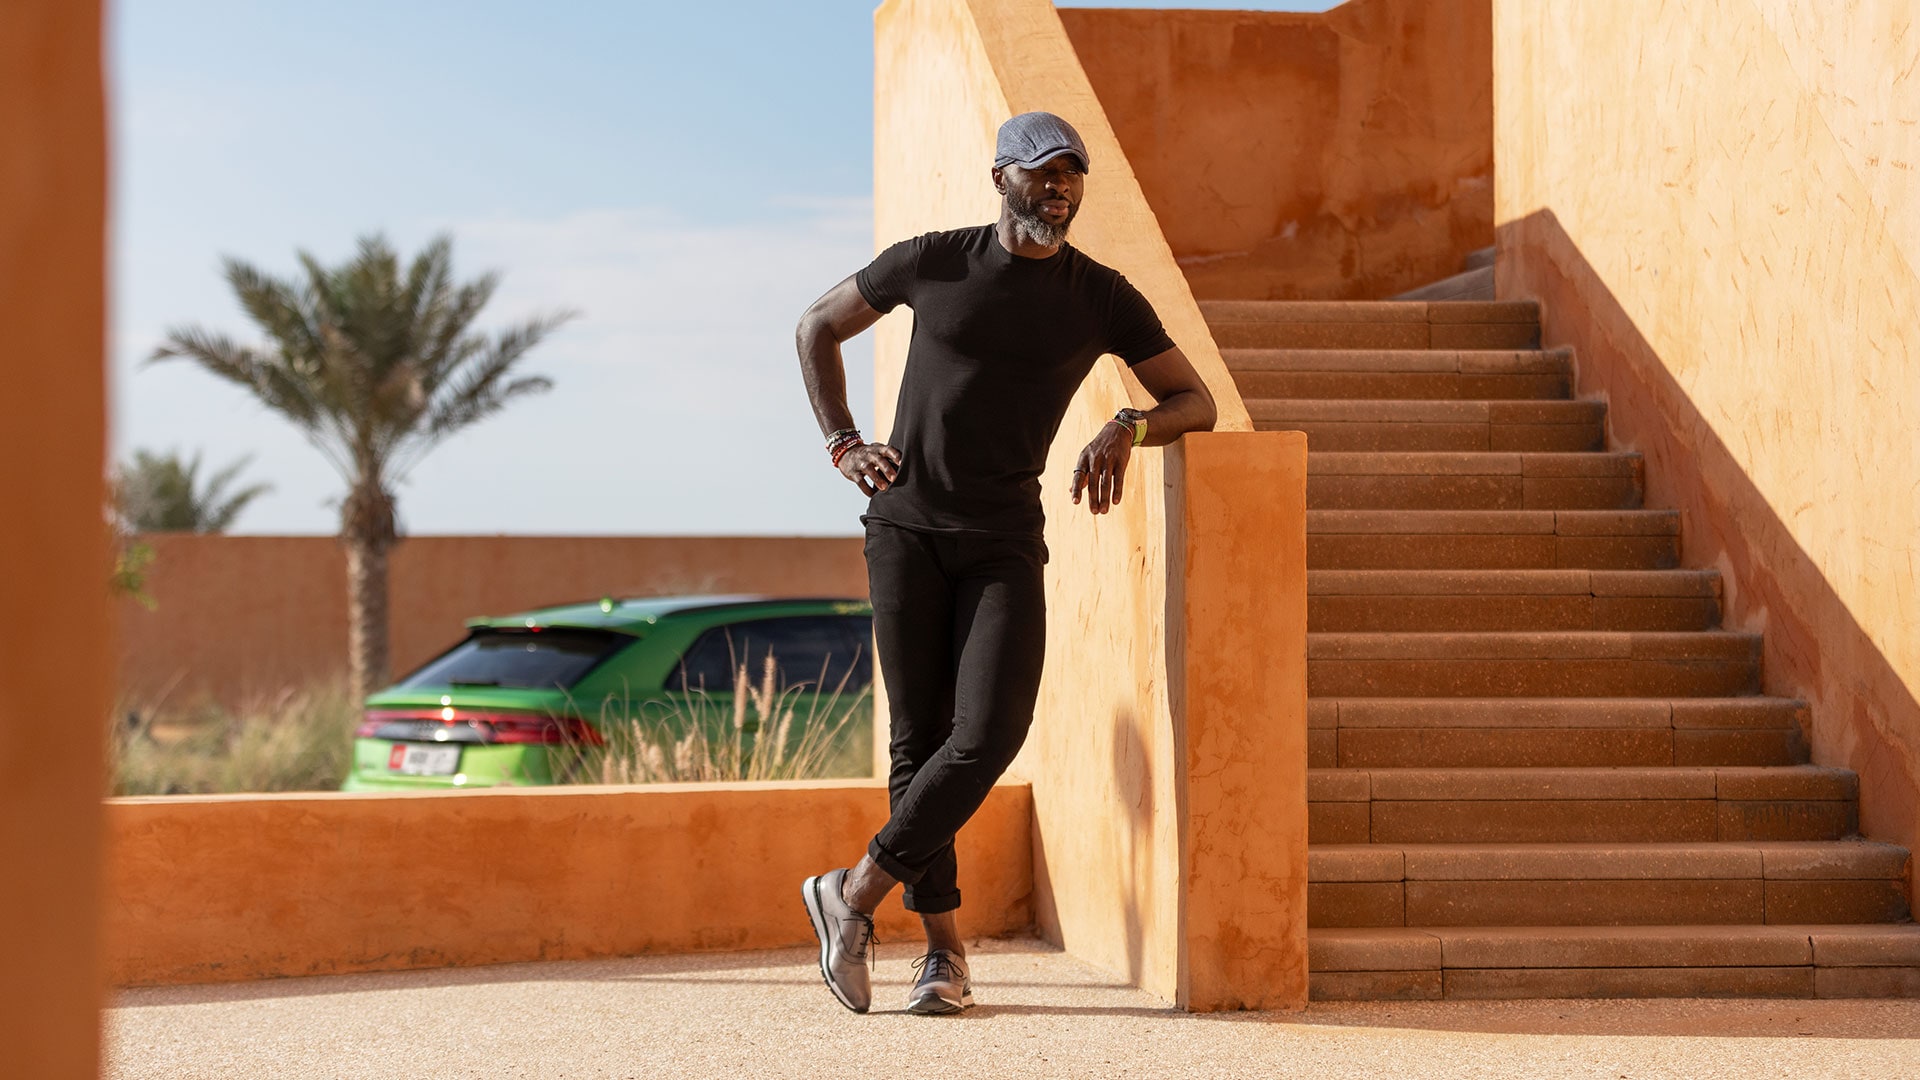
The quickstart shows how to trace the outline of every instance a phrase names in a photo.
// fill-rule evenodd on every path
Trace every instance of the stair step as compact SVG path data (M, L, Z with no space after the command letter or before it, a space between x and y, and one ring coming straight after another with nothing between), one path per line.
M1760 697L1647 699L1625 698L1357 698L1315 697L1309 699L1309 766L1316 768L1473 768L1674 766L1784 766L1807 763L1807 703L1793 699Z
M1715 570L1616 571L1577 569L1464 570L1315 570L1308 572L1308 627L1315 632L1606 630L1699 631L1719 626L1720 578Z
M1604 450L1604 402L1578 400L1522 400L1276 399L1254 398L1245 402L1257 430L1298 430L1307 433L1312 452L1427 451L1519 451L1588 452Z
M1363 769L1309 769L1309 842L1316 844L1657 843L1771 840L1838 840L1857 832L1857 777L1849 770L1806 765L1774 768L1718 767Z
M1531 301L1200 301L1200 308L1220 348L1327 348L1452 349L1531 348L1539 342L1538 305Z
M1308 566L1313 569L1481 569L1583 567L1598 569L1659 569L1679 565L1679 514L1672 510L1308 510Z
M1619 997L1920 997L1920 926L1907 923L1817 926L1472 927L1420 929L1326 929L1309 931L1310 994L1314 1000L1367 1000Z
M1638 453L1347 453L1309 453L1307 503L1309 510L1346 509L1554 510L1565 509L1614 510L1639 508L1643 493L1644 461Z
M1457 300L1493 300L1495 292L1495 273L1491 265L1468 268L1462 272L1403 293L1392 299L1399 300L1419 300L1434 301Z
M1905 881L1910 859L1906 849L1890 844L1855 841L1750 843L1317 845L1309 849L1309 925L1318 927L1658 925L1679 922L1726 924L1810 924L1900 922L1909 917Z
M1340 349L1227 347L1222 341L1222 356L1244 398L1431 400L1460 402L1562 400L1572 397L1572 350L1500 349Z
M1568 631L1499 633L1308 633L1308 692L1310 696L1368 697L1729 697L1759 694L1760 635L1736 632Z

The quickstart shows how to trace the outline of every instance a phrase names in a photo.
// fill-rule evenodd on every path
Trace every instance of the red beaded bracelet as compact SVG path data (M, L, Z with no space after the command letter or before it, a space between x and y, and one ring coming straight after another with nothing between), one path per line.
M856 438L843 442L835 447L832 452L832 466L837 469L843 457L855 447L865 445L863 440Z

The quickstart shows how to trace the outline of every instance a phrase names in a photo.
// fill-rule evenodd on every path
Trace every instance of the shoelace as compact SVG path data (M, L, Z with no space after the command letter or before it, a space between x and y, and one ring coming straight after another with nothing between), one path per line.
M873 947L878 945L877 932L872 917L856 911L851 914L863 923L866 931L860 947L854 954L855 959L868 961L871 970L877 971L877 949Z
M938 950L922 956L911 962L912 968L917 972L916 981L945 978L950 981L960 981L960 976L952 956L944 950Z

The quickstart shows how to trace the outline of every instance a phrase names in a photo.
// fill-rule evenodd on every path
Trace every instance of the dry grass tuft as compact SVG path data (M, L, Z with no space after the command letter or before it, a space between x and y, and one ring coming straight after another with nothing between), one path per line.
M176 708L164 702L118 708L109 734L113 795L136 795L337 790L351 768L354 731L361 719L361 709L342 681L252 699L233 711L211 703Z
M867 686L848 696L845 675L830 692L813 694L808 686L778 687L774 657L767 656L757 684L750 678L748 664L737 664L732 692L723 697L696 690L677 700L644 702L637 714L627 715L624 701L608 700L596 724L606 741L602 747L578 744L554 748L551 760L556 783L625 784L800 779L867 776L871 770L872 703Z

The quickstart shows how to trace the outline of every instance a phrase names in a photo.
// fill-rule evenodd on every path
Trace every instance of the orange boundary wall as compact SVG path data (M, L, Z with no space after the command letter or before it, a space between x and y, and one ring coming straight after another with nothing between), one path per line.
M390 565L390 626L393 674L403 673L460 639L468 618L602 596L635 596L702 592L865 597L867 580L858 537L652 537L418 536L405 539L392 553ZM157 605L151 612L130 599L121 604L120 692L130 707L150 706L163 697L174 704L206 696L234 705L250 696L340 676L347 667L345 552L333 537L152 535L143 538L156 551L146 589Z
M879 781L820 781L389 795L279 795L113 799L105 805L111 843L107 932L112 980L119 985L209 982L444 966L801 945L814 940L798 894L802 879L853 858L886 818L886 793ZM967 934L989 936L1024 930L1032 922L1031 798L1025 784L1001 784L958 838ZM877 916L882 939L908 940L920 932L918 919L900 908L896 895Z
M100 8L88 0L12 0L0 6L0 324L8 337L0 355L0 501L9 522L0 532L0 868L0 923L9 929L0 975L0 1052L8 1078L94 1076L102 989L98 931L103 743L111 683L110 560L104 523L106 143Z

